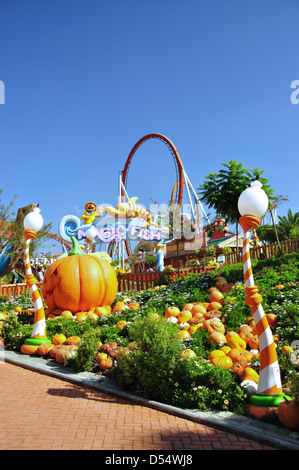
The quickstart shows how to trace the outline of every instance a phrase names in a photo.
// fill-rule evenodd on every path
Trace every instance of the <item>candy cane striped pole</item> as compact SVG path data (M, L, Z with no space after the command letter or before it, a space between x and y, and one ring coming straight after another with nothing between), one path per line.
M245 285L246 298L245 302L250 306L258 336L260 353L260 372L257 393L268 394L282 394L282 390L279 365L277 358L276 347L274 342L272 333L262 306L262 296L258 293L258 289L254 284L254 280L251 263L250 254L250 243L249 245L250 230L255 229L259 224L259 219L254 216L246 215L240 218L240 224L244 230L243 251L243 269Z
M29 252L30 240L35 238L36 232L29 230L25 230L24 235L26 239L24 258L26 278L26 283L29 288L29 292L31 296L34 303L34 322L33 331L31 337L34 338L46 338L46 326L44 309L42 300L37 287L36 283L38 282L32 273Z

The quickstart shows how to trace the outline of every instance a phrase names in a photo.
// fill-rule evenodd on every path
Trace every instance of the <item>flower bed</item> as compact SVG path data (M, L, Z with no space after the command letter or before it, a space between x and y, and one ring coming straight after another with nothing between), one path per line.
M243 385L244 380L258 382L259 366L258 342L249 306L245 304L245 293L242 268L240 264L201 274L191 274L167 286L161 286L142 292L133 291L117 295L111 308L94 309L81 315L64 315L62 311L51 312L47 318L47 335L54 343L48 348L41 348L37 354L49 357L78 371L88 370L100 374L107 374L124 387L149 398L186 408L229 410L238 413L246 413L248 398L248 389ZM299 254L295 253L252 263L256 283L263 298L263 306L275 339L284 390L298 399L298 374L299 368L296 350L299 334L298 284ZM6 348L19 351L26 338L31 337L33 321L32 305L26 297L12 301L1 299L0 308L1 329ZM210 297L214 293L222 293L215 297Z

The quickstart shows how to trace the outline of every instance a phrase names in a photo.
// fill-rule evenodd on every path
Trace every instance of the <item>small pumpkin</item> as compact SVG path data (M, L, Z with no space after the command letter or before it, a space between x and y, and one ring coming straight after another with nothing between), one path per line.
M67 318L71 318L73 316L72 312L68 310L65 310L61 312L60 316Z
M88 317L87 312L78 312L75 316L76 321L85 321Z
M220 348L225 354L229 354L227 353L232 349L230 347L226 345L227 346L223 346Z
M189 310L185 310L181 312L177 316L179 324L180 323L187 323L191 318L192 320L192 314Z
M241 337L246 334L251 333L252 329L249 325L240 325L242 326L238 329L237 334Z
M95 314L97 313L92 312L88 312L87 314L87 318L88 318L94 321L98 321L98 317L99 319L98 315Z
M120 301L117 301L113 309L113 313L119 313L123 310L128 309L128 307L124 302Z
M23 344L20 349L21 353L30 355L35 354L38 348L38 346L36 345L27 344Z
M212 360L213 365L216 365L226 369L230 369L233 365L233 363L231 359L227 356L226 355L224 356L219 356L213 359Z
M116 349L118 346L116 342L108 342L101 345L100 350L105 353L108 354L112 351Z
M179 357L183 359L187 359L187 360L197 357L195 352L191 349L186 349L180 353Z
M241 374L240 373L240 378L242 381L245 380L251 380L256 383L258 383L259 379L259 375L253 368L249 367L245 367Z
M225 344L226 343L226 339L225 335L221 333L216 332L211 334L210 334L208 338L208 342L210 343L212 342L216 344L221 344L221 343Z
M105 260L92 254L85 254L80 248L77 240L72 236L73 249L64 257L58 258L45 272L43 284L43 296L48 308L58 308L62 310L69 310L73 313L81 311L87 311L93 307L110 304L114 301L117 291L117 279L116 274L112 266Z
M220 311L216 310L211 310L206 316L207 319L217 318L219 319L221 318L221 314Z
M259 350L259 340L258 335L256 335L252 336L249 340L249 344L248 342L250 348L252 349L256 349Z
M219 290L215 290L217 291L212 292L209 297L209 299L210 303L217 302L218 302L224 298L224 296Z
M211 361L216 358L221 357L222 357L226 356L226 353L221 349L217 349L212 351L211 351L208 356L208 360Z
M174 306L171 306L167 308L164 313L166 318L172 317L170 316L178 317L179 313L180 313L180 309L179 308Z
M238 347L236 348L232 348L227 354L232 360L234 362L249 362L247 359L246 355L246 351L244 348Z
M96 357L98 363L100 363L100 362L108 357L108 354L104 352L99 352Z
M51 349L55 347L56 346L52 343L43 343L45 344L41 344L37 349L36 352L38 355L45 356L49 354Z
M183 330L179 331L178 335L180 339L184 341L188 339L189 337L190 339L191 333L190 335L189 331L181 329Z
M223 307L221 303L217 301L212 301L212 303L211 301L207 307L207 311L218 310L219 310Z
M130 309L136 310L140 308L140 304L137 302L130 302L128 305Z
M79 344L79 343L81 340L82 339L78 336L71 336L67 338L66 339L63 344L68 345L75 345Z
M235 335L228 338L227 343L227 345L233 349L236 348L241 348L245 349L247 345L244 339L242 339L239 335Z
M219 288L219 290L223 287L228 284L226 280L220 280L216 282L216 286L218 290Z
M239 377L243 371L249 364L245 361L242 361L238 362L234 362L232 370L234 374L235 372Z
M52 343L55 345L63 344L64 343L66 339L65 335L61 334L58 334L54 335L52 339Z
M285 397L284 396L284 401L281 402L278 407L278 416L280 423L287 428L293 430L299 430L299 404L298 402L294 400L290 400Z
M49 352L51 357L55 359L57 353L59 349L65 349L67 346L63 344L59 344L57 345L56 345L52 348L51 348Z
M221 321L217 318L213 318L205 321L203 327L209 334L215 333L219 333L224 334L225 332L225 327Z
M55 359L59 364L63 364L66 365L68 361L68 359L76 355L77 349L78 349L76 345L69 345L62 348L61 348L56 352Z
M192 315L198 314L198 313L202 315L205 315L207 312L206 308L202 305L200 304L196 304L192 306L191 311Z
M284 345L283 347L282 345L281 351L283 355L289 355L293 352L293 348L290 346Z
M197 324L190 325L187 331L192 335L192 334L196 333L197 330L202 328L202 324L201 323L197 323Z
M103 359L99 362L99 366L101 370L105 370L110 369L113 365L113 359L111 357L107 356L108 357Z

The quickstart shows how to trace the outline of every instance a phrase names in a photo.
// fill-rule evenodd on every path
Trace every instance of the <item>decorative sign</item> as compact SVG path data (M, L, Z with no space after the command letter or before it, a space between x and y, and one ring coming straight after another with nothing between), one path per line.
M152 226L144 226L144 221L136 218L131 220L125 219L121 221L110 223L105 223L89 224L83 225L81 221L78 217L71 215L63 217L59 225L59 234L62 239L68 242L71 242L71 237L75 237L80 241L86 239L90 242L96 243L98 242L107 243L114 242L119 243L125 240L130 240L161 241L164 239L162 231Z

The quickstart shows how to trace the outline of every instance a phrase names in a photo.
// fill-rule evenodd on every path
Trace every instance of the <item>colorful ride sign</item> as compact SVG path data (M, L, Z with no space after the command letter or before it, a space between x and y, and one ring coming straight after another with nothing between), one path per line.
M114 242L119 243L125 240L130 240L135 241L142 240L159 242L165 240L165 234L159 228L152 226L145 226L143 220L137 218L131 219L115 219L111 217L97 223L86 224L82 224L81 220L77 217L72 215L67 215L62 218L59 225L59 234L62 239L67 242L71 242L71 237L75 237L80 241L86 240L93 243L109 243Z

